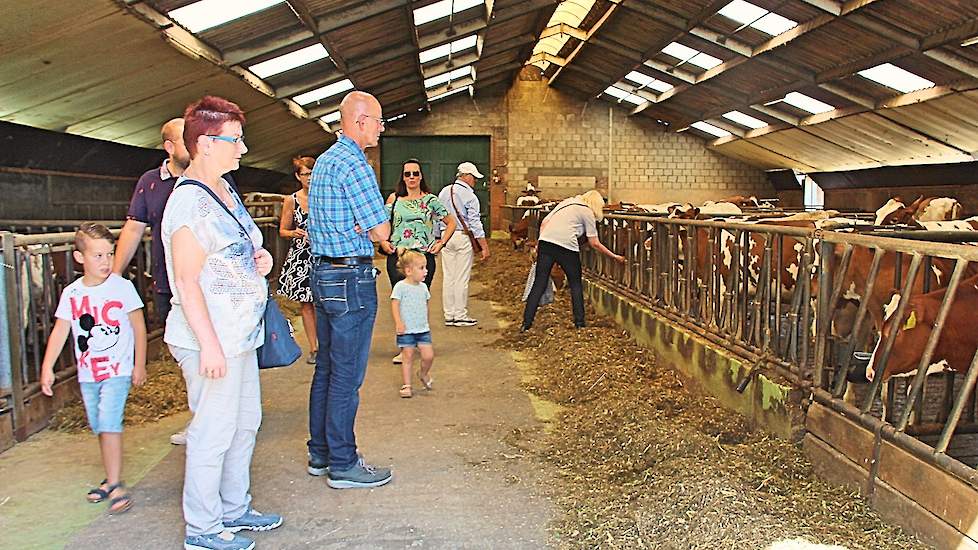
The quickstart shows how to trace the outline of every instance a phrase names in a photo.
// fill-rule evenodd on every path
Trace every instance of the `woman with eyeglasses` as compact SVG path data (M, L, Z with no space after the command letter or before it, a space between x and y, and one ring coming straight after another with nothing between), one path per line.
M237 533L242 530L265 531L282 525L282 516L256 512L252 507L250 468L262 412L257 350L263 343L262 322L268 296L266 276L272 269L273 257L263 246L263 236L235 192L221 176L239 168L241 156L247 153L242 127L246 117L239 106L223 98L207 96L187 107L183 135L191 160L169 198L161 221L166 265L173 294L171 311L167 318L164 341L181 367L194 416L187 431L183 502L186 529L185 550L246 550L254 548L254 541Z
M307 359L307 364L315 364L318 347L312 289L310 283L312 255L307 233L308 217L308 195L312 170L316 159L309 156L301 156L293 159L294 175L301 185L300 189L283 202L279 233L281 237L291 239L291 244L280 274L278 293L301 304L301 314L304 328L309 345L310 353Z
M397 268L398 255L405 250L414 250L425 255L427 266L427 274L424 280L426 286L430 289L436 269L435 256L440 252L448 238L454 234L456 222L436 195L432 194L424 176L419 159L412 158L405 161L402 166L402 174L395 191L387 200L388 213L391 217L391 233L390 240L381 242L380 246L387 255L387 270L392 289L396 283L404 278ZM444 221L447 227L442 233L442 239L435 238L434 229L436 222ZM395 363L399 363L400 354L394 358Z

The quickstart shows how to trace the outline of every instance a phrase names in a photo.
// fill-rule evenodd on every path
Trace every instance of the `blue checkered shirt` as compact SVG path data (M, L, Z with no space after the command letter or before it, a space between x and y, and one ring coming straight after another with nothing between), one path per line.
M338 141L318 157L312 172L309 195L309 234L313 256L347 257L352 256L372 256L374 252L373 246L367 234L368 230L389 220L375 175L368 163L365 154L353 140L342 135ZM362 231L357 235L354 225L359 225Z

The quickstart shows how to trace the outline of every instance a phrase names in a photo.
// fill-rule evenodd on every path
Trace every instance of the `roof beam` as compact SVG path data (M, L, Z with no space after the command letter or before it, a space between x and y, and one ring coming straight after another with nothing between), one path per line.
M370 0L352 8L346 7L329 11L318 18L318 24L315 28L319 34L326 34L334 31L366 20L389 11L411 5L410 0ZM298 13L296 3L305 4L306 0L287 0Z
M567 57L564 66L559 67L555 73L549 79L548 84L552 86L556 80L560 77L564 70L580 53L584 46L591 38L595 36L600 29L616 11L621 4L617 3L612 3L605 12L592 27L587 34L587 39L580 41L573 51Z
M539 52L534 54L523 65L529 65L541 62L548 62L559 67L563 67L567 59L544 52Z
M419 36L418 43L419 50L425 50L446 44L463 37L479 32L487 27L487 21L481 18L474 18L440 31Z
M524 34L498 42L489 44L484 43L481 54L488 57L511 49L522 47L537 41L537 38L531 34Z
M445 72L454 68L461 67L472 64L479 60L480 56L477 52L472 52L456 58L449 57L446 61L426 64L421 67L421 73L424 78L428 78Z
M223 54L224 62L229 65L240 64L271 52L292 47L314 38L314 33L306 28L295 30L290 30L280 34L276 34L263 40L250 42L245 45L226 50Z
M307 4L307 0L288 0L288 3L307 29L311 31L317 40L322 43L328 52L335 65L344 73L348 73L346 61L342 53L338 51L334 44L327 36L327 31L321 30L320 26ZM354 12L359 11L354 9L349 11Z
M346 75L336 72L331 72L323 74L319 74L297 81L282 85L275 89L275 95L280 98L290 97L308 91L340 81L346 78Z

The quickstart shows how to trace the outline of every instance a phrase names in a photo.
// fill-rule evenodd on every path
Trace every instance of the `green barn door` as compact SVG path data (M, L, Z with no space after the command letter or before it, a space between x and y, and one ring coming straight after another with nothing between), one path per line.
M487 180L491 177L490 158L490 136L381 136L381 189L385 199L395 188L400 178L403 161L409 158L416 158L420 160L427 182L433 193L439 193L444 186L453 183L458 164L464 161L472 161L486 178L477 183L475 191L480 203L482 222L488 236L491 230L489 224L490 201Z

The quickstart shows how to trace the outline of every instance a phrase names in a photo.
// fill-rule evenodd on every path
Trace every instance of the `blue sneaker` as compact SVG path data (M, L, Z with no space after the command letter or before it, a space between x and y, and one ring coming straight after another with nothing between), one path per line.
M272 530L282 525L283 521L283 516L275 514L262 514L252 509L248 509L242 516L235 520L231 521L225 521L224 526L227 531L234 533L243 530L247 530L259 532Z
M315 458L310 456L307 467L307 474L314 476L322 476L327 474L329 469L328 462L324 459Z
M328 473L327 481L327 485L334 489L359 488L367 488L378 487L386 484L392 480L392 473L390 469L370 466L360 457L355 465L346 470L340 471L335 471L331 469Z
M191 536L185 537L184 546L184 550L253 550L255 547L255 541L226 530L219 533L206 535Z

